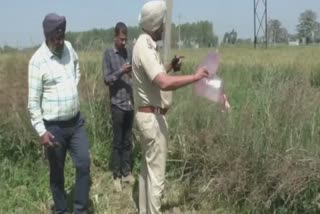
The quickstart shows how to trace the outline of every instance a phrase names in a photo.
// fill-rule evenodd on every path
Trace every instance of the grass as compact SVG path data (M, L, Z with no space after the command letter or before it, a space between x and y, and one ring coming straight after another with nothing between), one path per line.
M228 114L221 112L219 106L194 95L192 85L174 92L174 103L168 114L170 134L166 192L164 207L170 213L199 213L320 213L320 150L319 146L320 132L320 65L317 57L320 52L319 47L277 47L266 50L255 50L243 47L225 47L218 50L221 55L221 64L219 71L226 84L226 91L232 106L232 112ZM27 64L31 54L20 53L0 56L0 111L0 164L1 168L0 179L0 213L48 213L52 202L49 190L47 162L43 158L42 152L35 135L31 127L26 109L27 85ZM96 213L135 213L134 192L129 186L121 196L112 191L112 180L108 169L110 145L112 138L108 94L102 80L101 61L101 53L95 52L80 53L82 77L80 85L81 99L81 108L86 120L86 126L90 139L92 164L91 209ZM188 50L176 50L176 53L186 56L186 62L182 73L190 73L211 49ZM74 172L69 158L66 169L66 189L72 193ZM135 168L135 173L138 173L140 153L137 145ZM140 140L136 134L136 144Z

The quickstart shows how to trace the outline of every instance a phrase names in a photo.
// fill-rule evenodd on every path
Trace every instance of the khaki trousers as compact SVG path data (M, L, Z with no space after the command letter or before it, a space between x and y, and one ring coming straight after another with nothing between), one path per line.
M168 130L168 126L164 115L156 114L152 113L148 113L136 112L136 119L137 125L141 133L141 137L142 159L141 168L139 178L139 214L157 214L161 213L161 198L163 193L165 180L165 173L167 152Z

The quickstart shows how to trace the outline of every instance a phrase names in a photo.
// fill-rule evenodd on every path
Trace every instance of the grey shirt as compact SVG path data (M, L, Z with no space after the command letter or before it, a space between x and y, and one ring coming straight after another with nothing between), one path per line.
M132 51L127 49L123 51L119 51L114 48L109 48L104 51L103 61L104 81L107 86L109 86L109 90L111 102L111 104L116 106L121 109L125 111L133 111L133 100L132 85L131 76L122 73L121 70L122 65L126 63L126 62L131 64L132 55Z

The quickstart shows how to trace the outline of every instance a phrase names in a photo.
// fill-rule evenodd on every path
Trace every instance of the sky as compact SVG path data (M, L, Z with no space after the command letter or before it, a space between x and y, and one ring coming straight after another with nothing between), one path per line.
M9 45L16 47L26 47L36 45L43 41L42 20L47 13L54 12L67 17L67 31L83 31L95 28L109 28L114 26L116 22L121 21L130 26L134 26L138 25L138 15L142 5L148 0L54 0L0 0L0 46ZM173 0L173 21L177 24L180 16L181 23L205 20L212 21L214 28L214 32L221 38L225 32L235 29L239 38L253 38L253 0ZM320 15L320 0L268 0L268 18L277 19L281 21L282 25L288 29L289 33L295 33L299 15L307 9L311 9Z

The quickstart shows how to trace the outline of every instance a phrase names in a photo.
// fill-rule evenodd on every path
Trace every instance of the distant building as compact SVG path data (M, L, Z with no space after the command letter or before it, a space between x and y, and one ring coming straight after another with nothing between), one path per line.
M177 42L177 45L179 49L184 47L185 45L183 41L181 40Z
M197 48L195 49L199 48L199 43L198 43L195 41L191 41L190 44L192 48Z
M288 42L289 46L299 46L300 44L299 39L290 41L289 40L289 44Z

